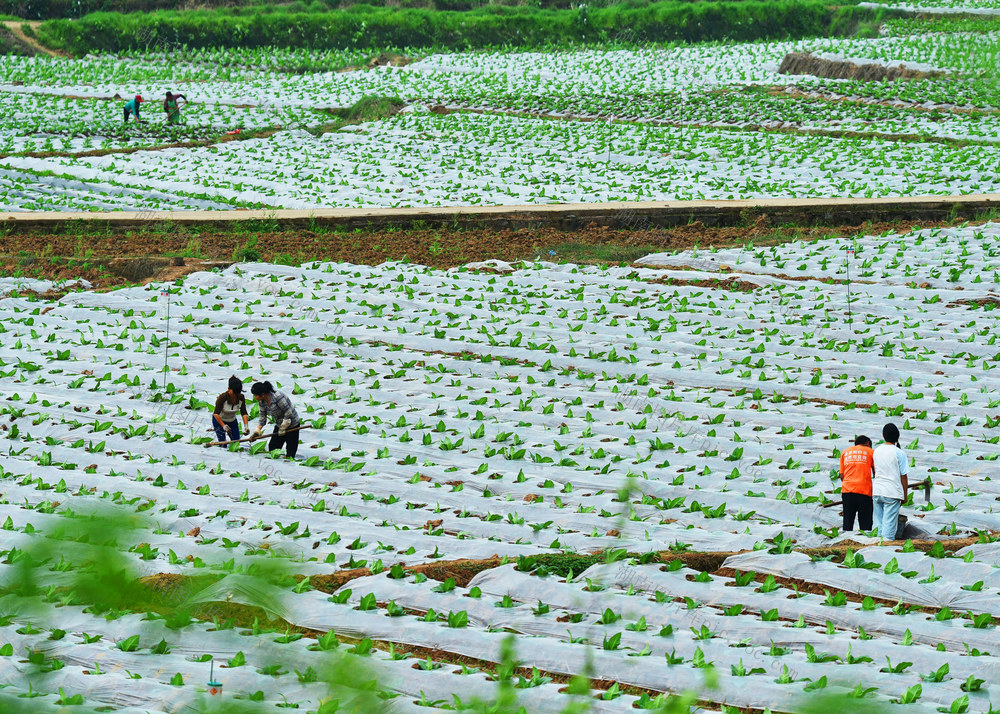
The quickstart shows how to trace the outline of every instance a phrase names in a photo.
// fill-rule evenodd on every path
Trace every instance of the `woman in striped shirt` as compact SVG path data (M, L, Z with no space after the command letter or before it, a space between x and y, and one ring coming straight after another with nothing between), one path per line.
M262 437L264 427L269 416L275 426L268 445L269 452L285 446L287 458L295 458L299 441L299 433L298 429L301 425L296 411L285 394L274 389L269 381L254 383L251 388L252 397L258 402L260 413L258 426L252 435L254 439Z

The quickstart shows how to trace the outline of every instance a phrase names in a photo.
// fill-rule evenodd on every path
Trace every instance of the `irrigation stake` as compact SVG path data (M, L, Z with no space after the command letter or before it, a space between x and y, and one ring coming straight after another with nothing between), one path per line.
M847 257L847 303L849 315L849 324L853 334L853 319L851 303L851 287L850 266L851 258L854 254L854 247L846 247Z
M607 124L609 130L608 135L608 149L606 161L606 174L610 168L611 146L611 140L613 136L613 127L609 119L608 126Z
M210 696L221 696L223 687L222 683L215 681L214 674L214 657L212 658L210 668L210 680L207 684L208 688L207 690Z
M166 382L168 371L168 366L169 332L170 308L170 293L169 288L161 291L161 296L166 296L167 305L166 310L166 335L164 351L164 364L163 371L164 375L163 380L163 390L166 391Z

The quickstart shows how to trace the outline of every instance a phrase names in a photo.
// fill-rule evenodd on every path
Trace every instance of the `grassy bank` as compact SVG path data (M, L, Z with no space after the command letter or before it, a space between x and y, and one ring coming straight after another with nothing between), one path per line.
M400 47L429 47L458 50L505 46L534 47L619 42L638 43L764 40L851 34L860 26L879 21L884 11L849 6L833 8L818 0L746 0L742 2L666 0L649 4L628 3L605 8L562 10L499 6L465 12L390 8L361 5L344 10L325 12L276 11L267 13L237 14L230 10L140 13L94 13L77 20L48 20L37 33L44 44L80 55L90 52L123 52L145 48L154 42L195 47L302 47L314 49L358 49Z
M319 13L361 5L389 7L400 9L424 9L442 11L468 11L494 7L520 7L528 9L572 9L581 4L574 0L296 0L289 2L278 0L198 0L195 4L189 0L0 0L0 11L18 19L41 20L64 18L78 18L92 13L103 12L127 13L189 10L193 8L217 10L225 14L298 13ZM614 5L639 7L649 4L641 0L592 0L585 4L592 10Z
M299 0L290 3L279 0L197 0L197 8L219 9L224 12L236 14L252 14L272 12L323 12L351 7L357 4L438 10L466 11L492 6L569 9L575 5L574 0ZM191 9L191 0L27 0L0 0L0 13L6 13L15 19L40 20L63 18L77 18L96 12L133 13ZM591 8L615 4L615 0L594 0L588 4Z

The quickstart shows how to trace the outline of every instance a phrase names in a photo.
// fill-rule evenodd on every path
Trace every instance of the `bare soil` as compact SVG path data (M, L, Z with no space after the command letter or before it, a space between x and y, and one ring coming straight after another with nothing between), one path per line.
M987 306L991 306L995 308L1000 306L1000 298L992 297L982 297L984 298L972 299L961 299L947 304L946 307L975 306L983 307Z
M0 275L25 277L57 281L62 280L73 281L80 279L90 282L95 290L100 291L130 285L144 285L150 282L171 282L191 273L229 265L232 261L219 261L185 258L160 257L68 259L64 258L39 258L21 255L16 257L0 256ZM44 292L20 291L21 296L33 295L38 299L59 300L75 287L54 288Z
M473 577L480 572L498 567L502 564L500 557L494 556L487 559L476 560L464 559L441 561L433 561L412 566L404 566L404 570L411 573L422 573L431 579L443 582L451 577L459 587L466 587ZM726 559L745 551L674 553L665 551L658 554L656 562L667 563L678 560L688 568L712 574L733 576L734 570L722 567ZM310 584L317 590L331 593L352 580L373 574L366 567L310 577ZM535 557L540 564L552 565L557 559L578 573L601 558L590 555L568 555L553 554ZM835 561L840 562L848 550L856 551L866 546L853 541L845 541L833 546L795 550L811 556L824 557L833 556ZM978 542L978 536L959 539L940 541L946 551L953 552ZM938 540L916 540L911 542L916 550L928 553ZM804 584L818 591L821 595L823 587L813 584ZM904 541L886 541L887 545L903 545ZM582 567L571 567L576 560Z
M422 573L430 579L442 582L452 577L459 587L465 587L476 574L485 570L497 567L501 564L500 558L495 556L484 560L461 559L437 562L433 561L412 566L404 566L404 570L409 573ZM367 567L358 569L346 570L327 575L318 575L310 577L310 585L317 590L331 593L343 585L358 577L363 577L373 574Z
M907 231L915 226L928 227L948 224L941 222L905 222L809 227L773 227L760 217L744 227L708 227L698 222L678 227L633 231L591 226L570 232L554 228L503 230L490 229L434 230L377 230L349 232L315 232L300 229L276 230L276 225L232 231L152 221L137 228L88 234L85 224L68 222L59 233L32 231L8 225L6 234L0 235L0 274L49 279L85 278L101 289L154 280L172 280L194 270L207 268L208 261L233 262L234 254L257 240L254 249L262 261L292 264L314 261L349 262L374 265L390 260L405 260L439 268L450 268L476 261L495 259L510 262L539 259L585 263L630 263L648 253L680 251L696 247L724 247L751 243L761 246L793 240L811 241L829 237L848 237L862 233L877 234L886 231ZM169 258L184 256L183 270L170 269Z
M397 53L389 52L384 52L368 61L367 69L372 69L381 66L390 65L394 67L403 67L417 60L410 57Z
M325 633L295 626L281 620L273 620L263 609L230 603L207 603L194 609L191 614L195 619L218 622L231 619L237 627L249 628L265 622L280 631L316 638ZM160 574L141 579L153 597L152 609L166 614L172 611L172 600L183 599L181 594L214 581L214 577L193 578L171 574ZM465 587L474 574L500 565L500 559L495 556L484 560L458 560L425 563L405 569L411 572L421 572L439 582L453 577L459 586ZM497 667L494 662L471 658L445 650L378 641L373 644L383 650L391 649L397 654L441 663L445 666L465 666L495 675ZM680 560L688 567L721 576L735 577L739 571L721 567L726 558L736 553L677 553L662 552L658 562ZM323 576L311 576L310 584L321 591L332 592L354 578L371 574L368 569L354 569ZM797 579L776 577L776 582L789 589L821 595L842 592L851 602L861 602L864 598L860 595ZM834 556L835 560L842 559L848 549L857 550L862 545L848 541L834 546L799 550L804 553L821 557ZM941 542L945 549L950 552L977 542L977 536ZM654 697L661 692L619 684L619 691L637 696L646 693ZM616 683L612 681L592 681L590 685L594 696L600 697L603 690L610 690ZM572 678L561 672L544 671L539 673L550 677L554 683L567 684ZM936 541L913 541L914 547L922 551L930 550ZM535 673L526 668L518 667L514 672L530 680ZM889 600L873 598L877 604L890 608L898 604ZM754 580L759 583L765 582L767 575L755 575ZM342 636L337 639L348 644L357 640ZM565 555L561 557L591 559L586 556ZM934 608L916 608L922 611L934 613ZM753 712L742 708L740 712Z
M889 66L876 63L866 64L858 64L847 61L822 59L809 53L793 52L785 56L778 70L780 74L806 75L834 79L849 79L874 82L891 81L899 79L924 79L945 76L943 71L926 72L899 65Z
M694 287L707 288L740 292L753 292L761 288L757 284L747 281L740 280L732 277L723 279L711 279L689 280L677 278L659 278L651 280L647 280L648 283L670 285L680 285Z

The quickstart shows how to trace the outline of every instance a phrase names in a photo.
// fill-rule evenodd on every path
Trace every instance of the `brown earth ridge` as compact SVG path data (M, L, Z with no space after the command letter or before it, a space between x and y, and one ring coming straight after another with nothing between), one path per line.
M800 75L808 75L831 79L848 79L873 82L892 81L899 79L923 79L943 77L945 73L937 70L928 72L909 68L900 64L886 65L876 63L866 64L857 64L847 60L832 60L820 58L809 53L793 52L785 56L778 70L779 74Z
M266 221L238 232L195 226L173 226L155 221L138 228L88 232L80 223L66 224L66 232L20 230L12 225L0 238L0 275L44 279L87 279L99 290L152 281L175 280L185 273L225 266L245 257L248 247L260 261L296 265L313 261L377 265L386 261L404 260L446 270L472 262L494 259L508 262L541 260L596 264L629 264L650 253L688 250L694 247L763 246L795 240L815 241L826 238L908 231L915 227L931 228L955 222L910 221L818 226L773 226L764 214L742 226L712 227L696 222L675 227L628 230L592 225L571 232L552 227L511 229L473 228L454 230L440 229L320 231L280 227Z

